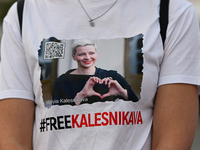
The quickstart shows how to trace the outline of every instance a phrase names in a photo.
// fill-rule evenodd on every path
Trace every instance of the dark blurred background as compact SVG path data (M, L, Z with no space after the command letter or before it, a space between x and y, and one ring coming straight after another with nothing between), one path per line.
M0 0L0 22L2 22L2 20L6 14L11 5L17 0Z

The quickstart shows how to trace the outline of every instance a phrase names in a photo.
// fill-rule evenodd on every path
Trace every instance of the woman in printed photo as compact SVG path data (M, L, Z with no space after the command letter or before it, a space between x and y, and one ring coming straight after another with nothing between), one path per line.
M76 40L72 45L72 54L73 60L77 61L77 69L72 69L61 75L55 82L53 90L53 100L59 101L59 105L67 104L72 105L78 105L84 103L89 103L110 101L114 101L118 99L129 100L136 102L138 101L138 98L132 90L130 86L124 78L116 71L110 70L106 70L96 67L95 64L98 56L97 51L97 46L91 40L87 39L83 39L81 40Z

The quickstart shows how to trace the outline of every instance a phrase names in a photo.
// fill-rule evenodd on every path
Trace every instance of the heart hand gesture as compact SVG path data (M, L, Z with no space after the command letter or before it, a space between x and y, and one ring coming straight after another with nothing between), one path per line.
M125 99L128 99L128 95L127 90L122 87L116 80L112 80L112 78L110 77L105 78L101 80L100 78L96 77L90 77L88 81L86 83L83 89L78 93L74 99L76 105L79 105L81 102L85 97L96 96L100 97L102 99L109 96L121 96ZM109 92L103 95L94 91L93 88L96 83L108 85L109 91Z
M77 106L78 105L80 104L82 99L86 97L95 96L99 96L101 99L101 94L98 93L93 90L94 85L97 83L102 84L101 78L100 80L98 77L90 77L88 81L86 83L83 89L78 93L77 94L75 98L74 99L74 100Z
M102 99L109 96L121 96L125 99L129 99L128 98L127 90L122 87L116 80L112 80L112 78L105 78L102 80L103 84L104 82L107 86L108 84L109 92L101 96Z

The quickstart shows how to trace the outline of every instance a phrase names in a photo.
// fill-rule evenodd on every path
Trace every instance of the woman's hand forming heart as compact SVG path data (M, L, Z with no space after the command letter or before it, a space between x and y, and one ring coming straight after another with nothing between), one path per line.
M122 87L116 80L112 80L112 78L108 77L109 78L105 78L102 80L103 84L104 82L107 86L108 84L109 92L101 96L103 97L101 97L102 99L109 96L121 96L125 99L129 99L128 98L127 90Z
M94 85L97 83L102 84L101 78L100 80L98 77L90 77L88 81L86 83L83 89L78 93L77 94L75 98L74 99L74 100L77 106L78 105L79 105L83 99L83 98L93 96L99 96L101 99L101 94L98 93L93 90Z
M101 80L100 78L96 77L90 77L88 81L86 83L83 89L78 93L74 99L76 105L79 105L81 102L85 97L96 96L100 97L102 99L109 96L121 96L125 99L129 99L128 98L127 90L122 87L116 80L112 80L112 78L108 77ZM93 88L96 83L108 85L109 91L109 92L103 95L94 91Z

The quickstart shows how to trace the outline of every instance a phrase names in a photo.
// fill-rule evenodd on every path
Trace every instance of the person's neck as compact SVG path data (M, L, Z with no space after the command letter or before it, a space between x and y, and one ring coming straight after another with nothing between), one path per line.
M92 67L88 68L77 68L74 73L84 75L94 75L96 70L96 68L95 67Z

